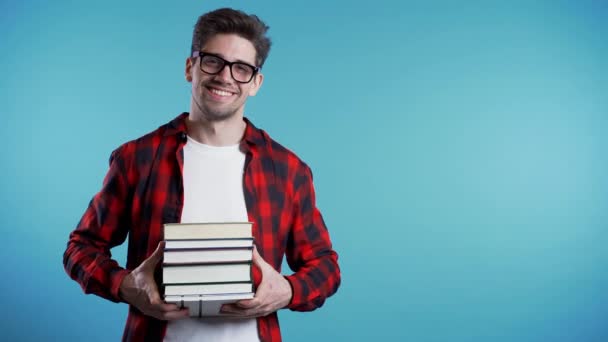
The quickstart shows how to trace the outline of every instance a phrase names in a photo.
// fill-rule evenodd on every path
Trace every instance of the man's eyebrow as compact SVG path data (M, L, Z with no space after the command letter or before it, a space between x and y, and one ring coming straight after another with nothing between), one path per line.
M228 61L232 63L236 62L243 63L248 65L255 66L255 63L253 63L239 59L237 59L233 61ZM204 53L214 55L222 58L226 60L227 60L223 54L219 53L205 51L201 51Z

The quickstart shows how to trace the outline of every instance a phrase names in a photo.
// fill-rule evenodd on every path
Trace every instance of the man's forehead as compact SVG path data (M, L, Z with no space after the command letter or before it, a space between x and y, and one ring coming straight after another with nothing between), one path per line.
M203 52L213 54L223 58L231 62L243 62L249 64L255 65L256 53L254 45L248 40L235 34L216 34L207 41L205 45L201 48Z

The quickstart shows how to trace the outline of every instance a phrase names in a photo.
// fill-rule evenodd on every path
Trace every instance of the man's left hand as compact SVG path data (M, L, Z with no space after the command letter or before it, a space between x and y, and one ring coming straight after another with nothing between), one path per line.
M221 312L232 316L249 318L265 316L274 312L287 306L291 300L292 294L292 289L288 280L279 273L261 257L256 248L254 246L253 253L253 264L259 268L262 275L262 279L260 284L253 299L239 301L234 304L229 304L223 305Z

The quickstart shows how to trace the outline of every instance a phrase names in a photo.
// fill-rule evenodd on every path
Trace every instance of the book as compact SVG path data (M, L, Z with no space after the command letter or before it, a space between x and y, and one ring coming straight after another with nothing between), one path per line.
M164 295L167 296L200 295L228 294L243 293L248 293L253 292L253 286L251 282L242 282L238 283L228 283L206 284L169 284L164 286Z
M216 263L235 263L252 262L252 248L240 249L217 249L182 250L165 250L164 254L163 265L193 264Z
M251 263L240 263L236 264L220 264L186 265L175 266L169 265L164 265L162 270L163 272L163 284L177 284L200 283L244 282L248 282L252 281L251 276Z
M164 240L204 239L227 239L250 238L252 237L252 222L219 222L217 223L168 223L164 224Z
M194 249L215 248L253 248L253 238L249 238L237 239L214 239L182 240L167 240L165 243L165 251L178 250Z
M233 303L243 299L250 299L254 297L254 288L252 276L256 274L255 270L252 266L252 253L254 245L252 233L252 222L229 222L225 223L176 223L164 225L164 236L165 244L162 269L164 294L165 302L174 303L183 308L188 308L192 317L212 316L223 316L219 312L223 304Z
M207 295L187 295L165 296L165 301L168 303L172 303L177 305L181 308L188 308L191 317L216 316L223 316L220 312L221 306L224 304L234 303L239 300L254 298L254 293L240 293L238 294L229 294Z

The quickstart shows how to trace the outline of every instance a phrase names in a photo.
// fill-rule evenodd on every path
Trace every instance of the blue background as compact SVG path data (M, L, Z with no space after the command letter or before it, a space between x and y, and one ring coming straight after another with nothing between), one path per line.
M246 113L255 123L301 156L313 168L318 198L341 262L343 282L339 292L314 313L279 313L286 341L366 341L373 340L442 341L607 341L608 333L608 6L606 1L409 1L327 2L125 1L86 2L29 0L0 2L0 99L2 151L0 212L3 246L0 250L0 323L4 340L110 341L120 339L128 307L83 294L63 270L62 255L68 238L93 194L100 189L110 152L123 142L147 133L188 108L190 93L183 72L197 15L217 7L232 6L257 14L268 23L274 44L264 69L265 83L257 96L249 101ZM126 247L114 249L114 257L124 265Z

